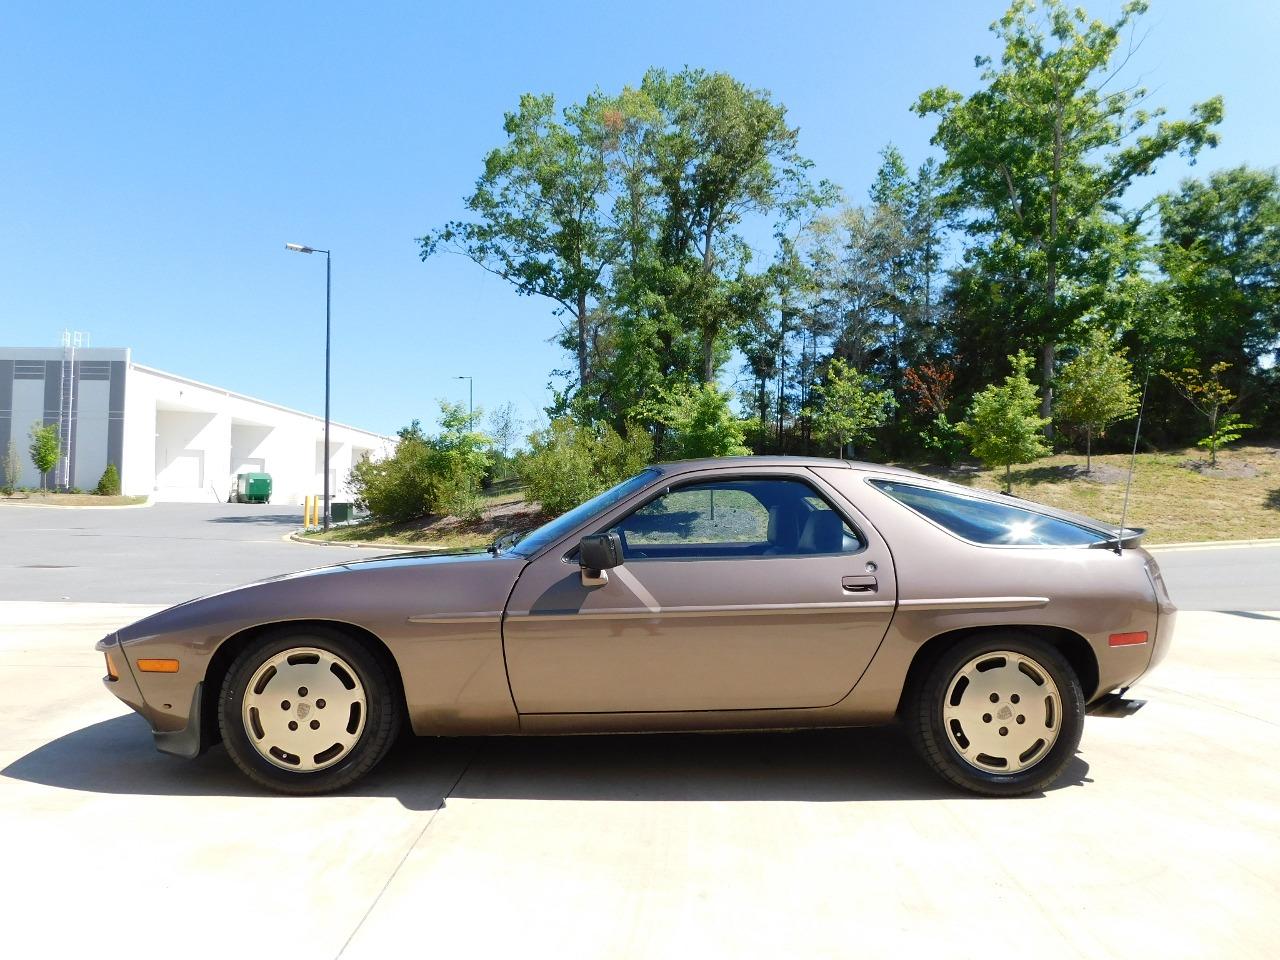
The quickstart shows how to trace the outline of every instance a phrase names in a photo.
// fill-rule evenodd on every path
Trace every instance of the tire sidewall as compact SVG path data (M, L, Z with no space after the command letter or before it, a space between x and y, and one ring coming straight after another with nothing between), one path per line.
M968 789L990 794L1017 795L1043 790L1056 781L1077 750L1082 735L1085 710L1083 693L1076 673L1059 651L1050 644L1029 634L1016 631L991 631L957 644L943 653L929 670L918 694L917 719L925 728L937 759L925 756L948 779ZM1058 687L1062 718L1057 740L1043 758L1027 769L1009 775L981 770L969 764L954 747L943 720L943 704L955 674L966 664L982 654L1008 650L1031 658L1045 670Z
M381 663L364 645L336 630L318 627L280 629L264 635L239 654L226 675L218 700L218 718L223 742L234 761L252 779L275 790L292 793L320 793L334 790L353 782L372 768L389 748L398 724L391 684ZM243 699L250 680L264 662L283 652L302 647L318 648L338 656L352 668L365 691L366 713L364 728L354 747L336 764L318 771L298 772L283 769L262 756L251 741L243 719Z

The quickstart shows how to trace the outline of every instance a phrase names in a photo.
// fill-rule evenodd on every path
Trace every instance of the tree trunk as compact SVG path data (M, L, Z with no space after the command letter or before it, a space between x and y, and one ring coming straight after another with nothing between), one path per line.
M703 356L703 369L702 374L704 383L713 383L715 378L714 361L715 330L710 329L704 329L702 348Z
M1005 490L1003 491L1007 494L1011 492L1011 466L1006 463Z
M577 352L579 380L579 392L585 391L588 380L588 346L587 297L585 291L580 291L577 298L577 317L578 333Z
M1091 428L1086 427L1086 473L1091 473Z
M1054 374L1056 350L1055 344L1051 340L1043 345L1042 352L1042 373L1043 385L1041 409L1041 417L1048 420L1045 426L1046 437L1052 440L1054 436L1052 417L1052 382Z

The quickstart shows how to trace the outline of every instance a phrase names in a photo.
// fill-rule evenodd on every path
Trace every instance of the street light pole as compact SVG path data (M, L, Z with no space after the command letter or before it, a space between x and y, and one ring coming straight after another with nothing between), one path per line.
M324 425L323 490L323 530L328 532L330 523L330 424L331 334L331 251L298 244L286 243L285 248L291 251L309 254L314 253L323 253L326 257L326 313L325 336L325 402Z
M474 413L473 396L474 378L471 376L464 376L460 375L455 379L466 379L469 383L468 423L468 427L470 431L474 431Z

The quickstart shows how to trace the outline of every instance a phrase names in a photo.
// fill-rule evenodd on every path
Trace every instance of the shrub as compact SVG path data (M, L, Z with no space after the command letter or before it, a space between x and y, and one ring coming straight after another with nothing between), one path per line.
M689 385L681 384L663 392L657 400L641 405L645 415L666 428L663 445L663 456L672 459L689 459L743 455L751 452L744 444L746 425L734 416L729 406L729 395L714 384Z
M557 514L562 513L643 469L652 460L652 442L647 433L638 427L627 427L624 437L605 424L583 425L568 417L561 417L552 421L548 427L529 435L530 449L517 456L516 469L530 499L538 501L546 512Z
M442 433L427 437L417 420L402 429L393 456L374 462L366 456L353 466L348 478L358 504L366 508L375 519L386 521L405 521L437 513L449 513L469 519L479 515L480 507L477 491L482 477L489 465L486 436L469 428L472 419L460 405L441 402Z
M15 440L10 439L3 462L3 484L0 488L7 495L11 495L17 487L21 469L21 462Z
M102 496L119 496L121 492L121 483L118 469L114 463L108 463L96 487L95 493Z

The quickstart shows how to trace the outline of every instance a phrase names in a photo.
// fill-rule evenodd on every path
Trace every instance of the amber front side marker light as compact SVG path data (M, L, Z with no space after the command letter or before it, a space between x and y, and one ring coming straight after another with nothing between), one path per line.
M1149 634L1145 631L1137 632L1117 633L1109 635L1109 645L1113 647L1120 646L1135 645L1139 645L1147 643Z
M142 672L165 673L176 673L179 669L179 661L176 659L140 659L136 661L137 668Z
M105 655L107 674L108 678L114 681L119 679L119 672L111 653L106 653Z

